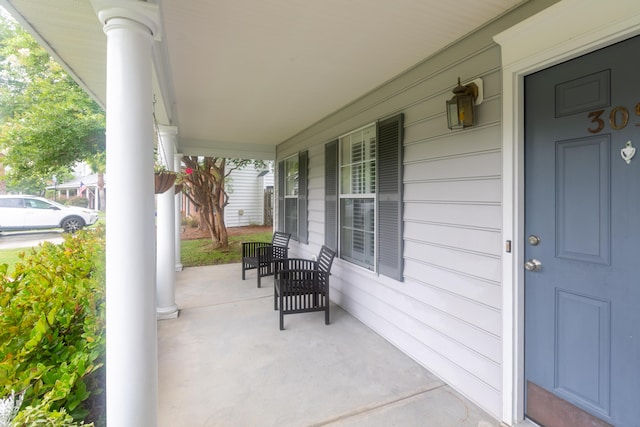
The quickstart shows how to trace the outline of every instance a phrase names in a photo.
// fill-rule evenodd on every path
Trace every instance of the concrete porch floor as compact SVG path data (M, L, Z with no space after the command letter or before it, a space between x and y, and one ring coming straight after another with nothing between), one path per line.
M278 314L273 309L273 280L265 277L261 289L256 288L255 272L248 273L247 280L242 282L240 264L189 268L177 274L176 301L181 311L178 319L158 321L159 385L159 425L163 427L234 426L465 426L481 427L500 426L499 422L456 392L442 381L336 305L331 306L331 325L325 326L323 312L285 316L285 331L278 330Z

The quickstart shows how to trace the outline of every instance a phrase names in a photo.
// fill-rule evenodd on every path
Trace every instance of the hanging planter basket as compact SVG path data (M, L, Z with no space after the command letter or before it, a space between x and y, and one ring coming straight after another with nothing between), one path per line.
M176 194L181 193L184 187L184 184L176 184L174 188L175 195Z
M174 186L175 181L177 176L175 173L169 172L163 171L165 172L155 172L155 194L159 194L163 193L167 191Z

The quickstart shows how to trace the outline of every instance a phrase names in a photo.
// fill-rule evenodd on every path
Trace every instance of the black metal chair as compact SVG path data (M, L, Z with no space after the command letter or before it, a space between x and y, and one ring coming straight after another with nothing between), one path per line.
M288 246L291 235L287 233L278 232L274 232L271 243L265 242L242 242L242 279L245 280L245 274L247 270L257 269L257 287L261 288L261 277L273 275L275 270L274 262L282 259L286 259L288 255Z
M279 310L280 331L284 329L284 315L318 311L325 311L325 325L330 324L330 314L329 281L330 271L336 252L323 245L316 261L312 260L297 258L284 259L277 262L274 285L274 310Z

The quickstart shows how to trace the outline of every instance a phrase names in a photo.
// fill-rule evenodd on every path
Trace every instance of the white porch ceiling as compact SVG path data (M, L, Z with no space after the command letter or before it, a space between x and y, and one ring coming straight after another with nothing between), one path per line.
M522 0L392 0L158 0L163 28L155 54L156 73L154 81L157 102L156 113L160 122L179 127L179 151L188 154L199 154L272 158L277 145L522 2ZM106 39L90 0L0 0L3 5L57 58L87 91L104 106L106 73Z

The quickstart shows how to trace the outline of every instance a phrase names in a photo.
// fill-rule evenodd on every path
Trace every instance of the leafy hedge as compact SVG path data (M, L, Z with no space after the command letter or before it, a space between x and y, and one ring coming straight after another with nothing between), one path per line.
M104 394L105 320L105 235L103 226L89 230L83 230L73 235L65 235L64 242L58 245L45 243L21 255L21 259L10 274L6 264L0 265L0 397L9 395L12 390L25 392L22 409L12 424L22 426L30 425L67 426L84 421L96 421L103 423Z

